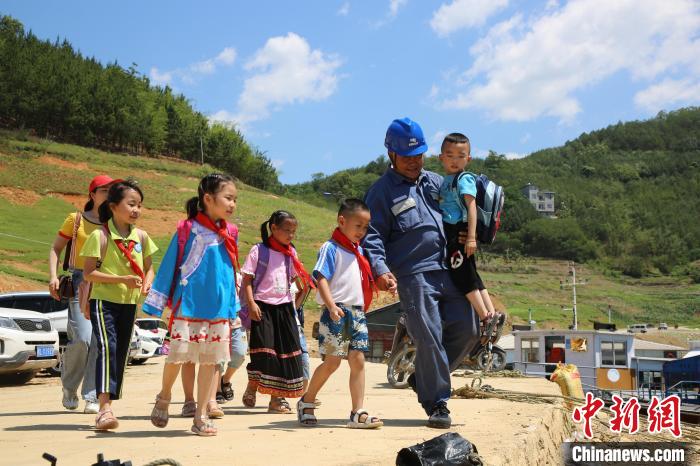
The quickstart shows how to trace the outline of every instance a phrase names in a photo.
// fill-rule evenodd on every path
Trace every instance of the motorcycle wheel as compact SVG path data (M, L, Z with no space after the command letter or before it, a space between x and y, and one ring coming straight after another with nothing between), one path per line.
M416 351L414 346L404 343L396 352L391 355L388 362L387 375L387 380L392 387L402 389L408 387L408 378L415 370L415 361Z
M490 370L495 372L503 370L506 365L506 354L504 350L498 347L494 347L490 353L483 347L477 354L475 358L477 367L480 370L486 370L489 365L489 358L492 358Z

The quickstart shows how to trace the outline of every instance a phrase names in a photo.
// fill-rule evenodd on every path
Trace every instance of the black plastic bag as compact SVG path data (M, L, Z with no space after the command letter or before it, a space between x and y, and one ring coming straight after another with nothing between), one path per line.
M451 432L439 436L422 443L405 448L399 451L396 460L396 466L480 466L483 464L480 458L476 447L457 433Z

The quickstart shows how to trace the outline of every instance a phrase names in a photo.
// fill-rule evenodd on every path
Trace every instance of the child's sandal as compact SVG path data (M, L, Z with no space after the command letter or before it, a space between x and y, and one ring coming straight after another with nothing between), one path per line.
M302 425L308 427L317 425L318 421L315 415L303 412L308 409L314 410L316 407L316 403L309 403L305 402L302 396L297 403L296 407L297 411L298 422Z
M252 408L255 407L256 403L256 396L257 390L252 390L246 389L243 395L242 400L244 406L248 408Z
M95 426L96 430L106 431L116 429L119 425L117 418L113 414L112 410L109 409L99 412L97 417L95 421Z
M207 414L209 418L214 419L218 419L223 418L225 414L221 408L218 405L216 401L209 401L207 405Z
M157 394L155 403L150 416L151 423L156 427L163 428L167 426L169 419L169 414L168 410L170 401L160 397L161 396Z
M384 425L380 418L370 416L368 412L364 409L360 409L355 412L350 412L350 420L347 425L348 428L357 429L371 429L378 428ZM363 414L365 417L364 421L359 421Z
M181 414L182 417L194 417L196 412L196 408L197 406L195 401L193 400L188 400L190 401L185 401L185 402L182 407Z
M218 431L211 421L209 421L205 418L200 418L201 424L198 424L195 420L190 430L194 433L199 436L213 436L217 435Z
M292 410L288 402L285 398L281 397L277 398L278 397L273 397L270 402L268 406L268 413L279 414L291 414Z
M234 391L232 387L232 383L230 382L224 382L222 377L221 386L221 392L223 396L223 397L226 401L230 401L234 399Z

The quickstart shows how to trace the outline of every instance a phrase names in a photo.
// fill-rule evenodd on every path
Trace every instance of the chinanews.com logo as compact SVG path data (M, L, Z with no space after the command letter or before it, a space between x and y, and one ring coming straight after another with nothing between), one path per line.
M660 464L669 465L691 465L690 444L681 442L626 442L606 443L594 442L568 442L561 445L565 465L596 465L600 464L613 465ZM681 401L678 395L672 395L662 399L655 396L649 400L646 417L646 431L650 434L670 433L675 439L680 439L682 435L680 412ZM642 406L635 396L626 400L613 394L609 413L608 428L613 434L639 434L641 429L640 416ZM583 405L574 409L572 416L574 422L582 425L583 436L589 440L594 438L593 423L597 415L605 406L605 401L588 392Z

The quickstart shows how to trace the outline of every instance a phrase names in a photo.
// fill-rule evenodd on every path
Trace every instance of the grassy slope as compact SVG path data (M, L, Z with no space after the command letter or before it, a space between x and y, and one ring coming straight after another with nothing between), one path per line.
M181 207L195 192L199 177L212 168L163 159L135 157L102 152L97 150L39 140L22 141L15 138L14 133L0 133L0 194L11 202L0 202L0 289L8 289L7 283L20 277L23 288L43 288L47 276L45 264L48 246L65 216L75 208L70 202L84 202L84 191L91 178L99 173L107 173L114 177L135 177L145 189L145 210L141 225L152 235L163 252L175 227L176 220L183 217ZM622 324L641 321L677 323L700 326L700 286L672 279L627 280L607 277L592 269L581 266L578 275L588 279L588 285L578 289L579 324L591 328L590 320L606 320L608 303L613 307L613 321ZM562 326L571 322L570 313L561 311L561 305L571 306L571 292L559 290L559 279L566 275L566 266L562 261L526 260L513 263L497 259L483 268L483 277L490 289L516 321L526 320L528 308L533 308L533 318L546 326ZM303 260L309 267L313 264L318 247L334 227L334 212L293 200L281 198L239 183L239 205L234 220L240 227L242 258L259 238L259 225L276 209L283 208L291 211L301 220L296 243Z

